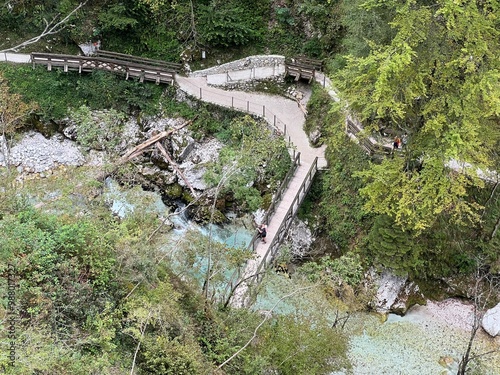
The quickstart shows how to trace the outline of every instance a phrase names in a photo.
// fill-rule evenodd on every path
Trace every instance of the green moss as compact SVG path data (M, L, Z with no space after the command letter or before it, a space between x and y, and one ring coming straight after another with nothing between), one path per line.
M181 186L177 183L169 185L164 188L164 194L168 197L166 198L173 199L184 198L184 192L182 186ZM190 197L192 201L192 197L190 195Z

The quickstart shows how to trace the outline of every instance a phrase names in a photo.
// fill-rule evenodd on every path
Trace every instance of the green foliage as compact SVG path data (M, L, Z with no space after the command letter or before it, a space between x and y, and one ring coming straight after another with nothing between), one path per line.
M255 18L251 9L244 3L235 3L228 1L212 0L209 5L200 5L199 28L204 42L208 45L217 47L222 46L226 47L233 46L241 46L260 39L265 25L262 18Z
M231 122L229 127L218 134L229 144L220 151L219 159L207 173L204 177L207 182L213 185L219 185L224 193L231 193L237 201L246 204L243 208L251 211L260 207L262 203L260 192L254 184L269 184L273 190L288 171L291 162L283 139L272 135L266 124L257 122L249 116L241 118L236 118Z
M307 104L307 115L304 129L308 135L315 130L320 130L323 134L327 124L331 121L329 111L331 107L331 98L327 91L318 84L313 84L311 96Z
M104 32L111 30L126 30L132 28L138 24L138 21L131 11L131 7L123 3L112 3L103 10L105 11L99 13L100 29Z
M191 345L183 344L176 339L170 340L164 336L160 336L155 339L149 339L144 342L144 347L142 355L144 358L141 363L141 374L148 374L183 375L190 375L207 374L208 370L200 359L199 349L195 343Z
M231 309L226 311L220 310L215 310L210 318L204 317L200 323L200 334L198 338L201 347L205 355L212 363L221 364L240 349L253 335L255 329L261 321L260 317L256 313L246 309ZM266 362L264 357L256 351L254 345L250 345L249 347L225 366L223 368L226 374L236 375L243 374L260 374L264 370Z
M357 191L364 186L360 180L353 177L353 173L366 168L368 164L367 157L359 147L344 136L344 141L335 148L331 148L327 156L330 168L324 175L321 182L323 187L319 207L321 214L325 219L326 228L328 234L339 248L343 251L354 246L366 233L371 224L371 215L363 209L364 202Z
M0 64L0 69L8 80L12 91L21 95L25 101L39 103L39 116L44 120L62 119L67 116L69 108L77 108L85 104L92 109L114 109L122 112L141 111L150 114L157 110L162 89L158 86L153 84L144 84L130 80L126 81L122 78L106 72L96 71L89 75L82 75L72 72L65 73L61 70L56 70L49 72L39 67L34 70L30 67L19 65L15 66Z
M368 249L372 262L376 265L392 269L399 275L406 275L410 272L419 271L424 262L422 254L424 250L420 244L414 238L411 233L402 231L388 216L378 216L375 220L368 237Z
M336 283L340 281L352 286L356 286L360 283L364 276L364 271L359 254L351 253L347 253L339 258L333 259L328 256L323 257L316 262L311 262L307 263L300 268L300 272L304 274L313 282L328 279L328 282Z
M322 324L312 324L305 319L297 319L292 316L282 316L274 319L266 326L262 336L260 347L261 353L269 358L268 370L276 371L280 374L287 375L330 374L333 370L337 370L347 365L345 354L347 348L345 339L340 331Z
M345 15L340 5L343 2L337 1L306 0L304 1L296 1L296 6L301 19L302 27L310 27L312 32L311 38L307 40L303 47L302 52L312 57L320 57L325 55L329 55L339 50L341 40L344 34L343 26L341 21Z
M290 9L286 7L277 7L275 10L277 20L282 23L287 25L294 26L295 24L295 20L292 15Z
M89 107L85 106L81 107L71 112L69 117L74 121L77 134L77 140L82 146L99 150L105 150L111 153L118 144L120 138L116 136L122 132L123 122L126 116L112 109L104 112L92 113Z
M351 109L358 114L368 132L378 130L380 126L390 123L413 135L406 154L407 160L387 160L381 165L373 165L369 170L360 174L368 185L362 192L369 199L365 209L394 217L397 224L407 229L418 230L429 228L440 213L450 213L456 221L477 220L478 203L467 201L467 191L470 186L482 187L476 168L487 169L492 163L491 156L499 136L497 130L499 89L487 83L498 80L498 59L494 59L500 49L498 34L493 8L483 8L473 1L459 6L451 1L446 1L433 8L417 4L391 2L385 3L395 15L392 24L396 33L387 45L372 45L370 53L365 57L349 57L345 69L338 74L336 84ZM473 167L457 174L446 166L451 160L470 163ZM382 3L370 2L370 9L379 9ZM420 159L421 165L415 169L412 161Z
M371 48L371 43L375 43L383 45L390 43L390 40L394 37L395 31L390 27L390 23L395 16L395 12L390 5L381 3L376 7L368 7L365 0L355 0L353 1L342 1L341 6L343 14L341 22L346 31L342 43L346 53L359 57L368 55Z

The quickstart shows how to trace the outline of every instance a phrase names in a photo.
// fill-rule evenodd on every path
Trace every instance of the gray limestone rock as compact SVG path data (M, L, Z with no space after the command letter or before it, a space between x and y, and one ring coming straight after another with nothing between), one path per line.
M223 146L221 142L214 138L213 138L201 143L195 143L191 152L191 157L183 161L179 166L185 177L194 189L201 190L206 190L209 186L204 182L203 177L206 171L206 164L217 160L220 150ZM183 179L179 178L179 183L182 187L186 185ZM198 161L198 163L193 163L192 159Z
M177 133L173 134L171 138L171 145L173 153L173 158L178 161L183 162L189 155L195 147L195 140L191 136L187 130L183 129Z
M483 317L481 324L483 328L487 333L493 337L500 335L500 303L493 308L488 310Z
M372 269L369 272L369 279L371 279L377 289L374 303L376 311L382 313L395 313L399 315L404 315L409 308L416 303L425 304L425 299L418 287L414 282L409 281L407 277L399 276L394 274L389 270L385 270L379 274Z
M311 231L305 222L295 218L288 232L288 241L290 244L290 250L292 258L296 259L300 259L304 258L308 256L311 248L311 246L314 241L314 237Z

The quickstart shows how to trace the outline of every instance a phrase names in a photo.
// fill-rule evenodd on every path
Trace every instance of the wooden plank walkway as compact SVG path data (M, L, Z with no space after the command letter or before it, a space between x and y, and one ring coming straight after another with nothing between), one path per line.
M134 78L138 78L140 82L148 81L152 81L158 84L164 83L167 84L173 84L175 80L176 70L172 67L152 65L152 62L142 58L138 58L137 61L121 60L117 58L112 58L96 56L78 56L58 54L40 53L31 53L31 61L34 67L38 65L46 66L50 72L53 68L63 68L64 71L92 72L94 70L102 70L123 75L125 79Z

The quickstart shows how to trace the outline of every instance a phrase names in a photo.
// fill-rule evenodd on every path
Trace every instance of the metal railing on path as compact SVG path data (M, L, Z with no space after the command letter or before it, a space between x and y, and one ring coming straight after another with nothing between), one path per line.
M318 170L318 158L316 158L309 169L289 208L268 249L265 255L261 260L256 272L258 281L260 281L262 277L262 268L273 262L278 251L278 249L281 245L291 225L292 221L310 188L312 184L314 177Z
M182 81L192 87L191 94L200 100L209 102L244 112L255 115L264 119L285 139L289 147L292 151L296 149L292 141L285 122L280 119L268 106L251 101L241 99L234 95L230 95L230 90L227 94L219 92L221 91L208 88L201 87L188 79ZM208 97L212 98L209 100L205 99Z

